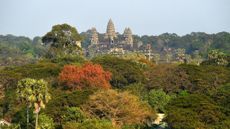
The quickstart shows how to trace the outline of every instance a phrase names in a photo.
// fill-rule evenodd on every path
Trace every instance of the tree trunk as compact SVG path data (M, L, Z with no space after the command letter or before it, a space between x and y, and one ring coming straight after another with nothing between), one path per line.
M38 129L38 114L39 112L36 113L36 118L35 129Z
M26 128L29 129L29 105L27 103L27 123Z

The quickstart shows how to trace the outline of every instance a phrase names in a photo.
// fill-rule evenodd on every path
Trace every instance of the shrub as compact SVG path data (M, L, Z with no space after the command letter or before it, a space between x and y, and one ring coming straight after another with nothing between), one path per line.
M38 119L39 123L38 128L41 129L54 129L54 124L53 119L45 114L40 114Z
M92 119L88 119L82 122L83 123L69 122L65 124L63 129L117 129L114 127L113 126L110 121L106 120Z
M170 96L165 93L162 89L158 90L151 90L149 93L148 101L149 103L154 109L159 111L160 112L165 112L165 107L170 100Z
M92 91L90 90L79 90L72 92L65 91L56 89L53 89L51 93L52 97L52 98L48 104L46 106L46 110L43 111L48 115L52 117L56 125L60 125L70 119L65 117L70 117L69 114L69 107L78 107L83 104L87 101L90 94L92 94Z
M134 95L138 96L140 99L146 101L144 100L148 100L148 91L145 86L144 84L140 83L133 83L135 84L131 84L127 86L125 86L124 91L127 91Z
M63 118L65 122L83 122L86 118L84 112L78 107L67 107L67 112L61 117Z

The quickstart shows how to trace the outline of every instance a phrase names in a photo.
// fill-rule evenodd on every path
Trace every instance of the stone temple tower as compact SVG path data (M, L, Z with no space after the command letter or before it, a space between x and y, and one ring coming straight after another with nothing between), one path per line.
M108 39L110 44L113 44L114 42L114 40L117 36L115 31L115 27L114 24L111 19L110 19L107 25L107 31L106 29L105 39Z
M94 27L91 29L91 33L90 38L91 44L98 44L99 40L98 42L98 35L97 31L95 27Z
M130 28L125 28L123 35L125 39L125 43L132 46L130 47L133 47L133 41L132 32Z

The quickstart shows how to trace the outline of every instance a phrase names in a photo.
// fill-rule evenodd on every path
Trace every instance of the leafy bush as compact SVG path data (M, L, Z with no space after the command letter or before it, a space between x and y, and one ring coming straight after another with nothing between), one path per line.
M122 90L126 91L130 92L130 93L139 97L140 99L145 101L148 100L148 91L145 86L144 84L140 83L133 83L135 84L131 84L127 86L124 86L126 87Z
M214 101L218 103L218 105L222 107L224 111L227 116L230 116L230 83L223 85L222 87L218 88L216 92L214 92L211 96ZM229 118L230 120L230 117Z
M159 111L160 112L165 112L165 107L169 101L170 101L171 97L165 93L162 89L158 90L152 90L149 92L148 101L149 103L154 109Z
M54 129L54 124L53 119L45 114L40 114L38 119L39 123L38 128L41 129Z
M78 107L67 107L67 112L61 117L63 118L65 122L83 122L86 118L86 117L83 111Z
M83 104L88 100L89 95L93 93L93 91L91 90L79 90L72 92L65 91L57 89L53 89L51 93L52 98L48 104L46 106L46 110L43 111L48 115L52 117L56 125L60 125L66 121L66 118L69 114L69 110L68 112L69 107L78 107Z
M21 128L26 128L27 126L27 119L26 108L25 106L21 108L18 107L16 108L19 108L19 112L18 110L12 117L12 123L17 123L19 124ZM31 122L34 121L34 115L32 109L29 109L29 122L31 123L29 123L28 127L32 129L33 127L34 129L34 126Z
M113 126L111 122L107 120L92 119L88 119L82 122L83 123L69 122L64 125L64 129L117 129L114 127Z

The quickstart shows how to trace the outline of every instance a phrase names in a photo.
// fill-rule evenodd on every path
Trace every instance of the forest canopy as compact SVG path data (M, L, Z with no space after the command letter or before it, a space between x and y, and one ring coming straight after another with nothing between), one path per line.
M98 45L93 44L91 39L92 35L90 31L79 33L76 28L66 24L54 25L52 29L41 37L36 37L32 39L22 36L5 35L0 35L0 122L5 124L0 124L0 128L29 129L145 129L170 129L226 129L230 128L230 59L230 33L226 32L222 32L215 34L208 34L200 32L195 32L182 36L167 33L156 36L145 36L132 35L134 42L143 43L139 47L140 51L133 50L131 44L125 45L123 50L119 48L125 42L119 42L118 47L114 44L105 53L95 50L99 47L105 49L106 43L105 34L95 33L102 43ZM109 39L113 43L125 39L118 32L115 40ZM127 28L125 35L131 34ZM93 56L88 55L95 49ZM130 38L126 36L126 40Z

